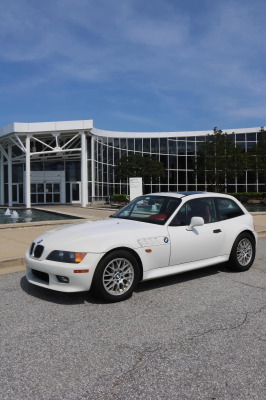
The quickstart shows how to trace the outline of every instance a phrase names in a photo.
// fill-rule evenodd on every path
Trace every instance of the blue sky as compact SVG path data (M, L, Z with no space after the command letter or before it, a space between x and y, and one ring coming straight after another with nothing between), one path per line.
M88 0L0 0L0 127L12 122L34 122L66 120L93 119L95 128L122 131L172 131L207 130L217 126L221 129L231 129L266 125L266 61L265 28L266 4L265 0Z

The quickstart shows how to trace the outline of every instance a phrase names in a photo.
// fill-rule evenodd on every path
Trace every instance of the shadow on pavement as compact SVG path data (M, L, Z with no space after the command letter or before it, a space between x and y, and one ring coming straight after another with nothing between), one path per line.
M155 289L173 285L198 279L213 275L219 274L221 272L232 273L232 271L227 267L227 263L223 263L212 266L179 274L177 274L165 277L147 281L141 282L136 289L135 292L139 293L142 292Z
M71 305L84 304L88 303L93 304L110 304L99 299L91 292L68 293L56 291L33 285L27 281L26 276L22 276L20 283L21 289L30 296L49 302L57 304ZM215 275L223 272L232 273L227 267L226 263L213 266L188 272L143 282L139 283L138 287L136 288L135 292L139 293L178 284L179 283L190 281L206 277L211 275Z
M38 299L57 304L71 305L75 305L88 303L97 304L103 304L103 302L99 300L90 293L86 292L68 293L56 291L38 286L32 284L27 281L26 276L23 276L20 281L20 285L22 290L29 295Z

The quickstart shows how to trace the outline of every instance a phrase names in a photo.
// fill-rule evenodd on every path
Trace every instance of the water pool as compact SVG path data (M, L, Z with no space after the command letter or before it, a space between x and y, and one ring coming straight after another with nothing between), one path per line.
M245 208L250 212L266 212L266 207L265 205L261 205L257 204L259 205L248 205L246 206L245 204Z
M79 219L81 218L63 214L59 214L51 212L32 209L21 209L15 210L10 210L11 215L5 215L6 209L0 209L0 224L4 224L23 223L29 222L50 221L57 221L62 220ZM14 215L12 215L13 213L14 211Z

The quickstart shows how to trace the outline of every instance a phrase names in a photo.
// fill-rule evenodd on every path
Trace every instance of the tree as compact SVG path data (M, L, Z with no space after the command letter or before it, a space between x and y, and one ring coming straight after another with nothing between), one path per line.
M219 130L215 127L212 134L207 135L206 141L199 144L197 155L195 161L195 172L198 177L198 182L200 177L206 182L208 186L211 186L213 191L223 193L227 185L228 181L233 180L244 172L246 168L246 158L245 153L243 154L240 147L235 145L233 133L232 135L228 135L221 130Z
M139 155L134 154L129 156L124 156L117 160L116 161L117 165L113 167L116 174L117 179L126 179L132 177L143 177L143 184L150 184L151 178L159 177L163 178L165 175L165 168L162 162L155 161L150 157L143 157Z
M258 138L257 142L252 149L248 154L248 162L247 164L249 169L255 172L258 174L258 178L260 183L264 183L265 186L266 184L266 132L262 126L258 134Z

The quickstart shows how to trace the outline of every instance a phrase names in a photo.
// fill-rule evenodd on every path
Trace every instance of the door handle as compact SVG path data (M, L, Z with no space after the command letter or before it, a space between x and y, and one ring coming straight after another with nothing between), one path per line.
M221 229L217 229L213 230L213 233L218 233L222 232Z

